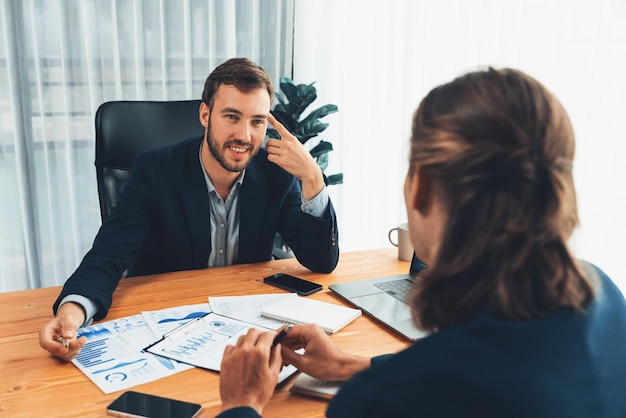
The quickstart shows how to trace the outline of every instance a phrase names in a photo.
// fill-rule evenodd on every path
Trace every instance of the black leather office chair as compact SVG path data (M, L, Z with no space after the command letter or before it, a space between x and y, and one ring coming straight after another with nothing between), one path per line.
M127 180L135 158L139 153L174 143L193 136L203 135L204 129L199 120L199 108L201 100L160 102L154 101L118 101L106 102L98 108L95 118L96 141L95 161L101 217L103 222L115 205L121 191Z

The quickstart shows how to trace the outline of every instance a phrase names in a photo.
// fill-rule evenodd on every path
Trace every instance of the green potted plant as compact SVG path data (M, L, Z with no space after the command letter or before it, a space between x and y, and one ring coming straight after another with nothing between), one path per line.
M313 110L303 117L304 112L317 98L317 91L313 84L296 84L289 78L283 76L280 80L280 91L274 92L278 102L271 112L277 120L283 124L303 145L311 139L316 137L327 128L329 124L319 121L324 117L338 111L338 107L333 104L327 104ZM325 171L328 165L328 153L333 150L332 143L322 140L309 151L316 160L322 171L326 185L343 184L343 173L326 176ZM275 258L291 258L293 254L289 247L284 244L281 236L277 233L275 237L273 254ZM268 128L267 135L273 138L280 138L279 132L272 128Z
M290 78L282 77L280 81L280 90L275 93L278 102L271 112L277 120L283 124L303 145L311 139L316 137L330 125L319 120L339 110L335 104L327 104L313 110L302 118L303 112L317 99L317 91L313 83L296 85ZM328 176L324 173L328 165L328 153L333 150L332 143L322 140L310 150L310 154L315 158L323 173L326 185L343 184L343 174L339 173ZM267 135L274 138L281 138L274 128L268 128Z

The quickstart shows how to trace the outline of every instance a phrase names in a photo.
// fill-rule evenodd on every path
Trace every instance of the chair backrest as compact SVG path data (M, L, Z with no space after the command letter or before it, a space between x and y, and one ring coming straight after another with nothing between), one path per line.
M139 153L174 143L193 136L203 135L204 129L199 120L199 108L201 100L160 102L152 101L116 101L103 103L97 110L95 118L96 141L95 146L95 161L101 218L104 221L116 203L120 193L127 180L135 158Z

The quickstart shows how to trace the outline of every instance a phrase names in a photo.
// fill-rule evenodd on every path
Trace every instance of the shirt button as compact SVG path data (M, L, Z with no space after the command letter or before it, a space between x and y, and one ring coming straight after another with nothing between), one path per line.
M225 226L225 224L221 223L219 225L220 228L224 228Z
M224 252L224 250L223 249L219 249L218 253L219 251L219 254L223 254Z

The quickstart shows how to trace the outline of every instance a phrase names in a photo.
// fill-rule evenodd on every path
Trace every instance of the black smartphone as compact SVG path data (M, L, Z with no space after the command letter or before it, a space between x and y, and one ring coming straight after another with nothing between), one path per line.
M123 417L138 417L161 418L177 417L184 418L191 418L196 416L203 407L199 404L192 403L131 391L127 391L122 394L107 407L108 414Z
M263 279L264 283L270 284L285 290L304 296L323 290L323 286L319 284L299 278L283 273L278 273Z

